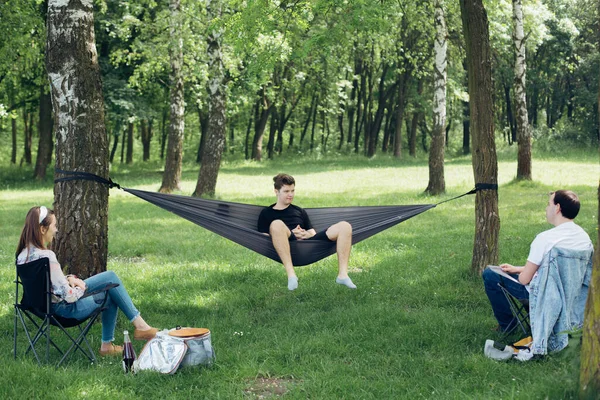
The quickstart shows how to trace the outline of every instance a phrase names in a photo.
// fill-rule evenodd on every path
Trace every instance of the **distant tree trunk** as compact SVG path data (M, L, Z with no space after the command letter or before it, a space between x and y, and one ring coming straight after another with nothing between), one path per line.
M277 118L277 107L274 105L272 105L270 114L271 120L269 124L269 133L267 145L268 159L272 159L274 150L275 135L277 130L278 123Z
M109 162L112 163L114 159L114 156L118 147L119 135L115 133L113 133L113 143L111 151L110 150Z
M423 112L420 106L416 106L416 109L413 115L413 119L410 132L409 133L408 143L409 145L409 156L416 157L417 130L417 126L420 121L422 117ZM417 85L417 93L420 98L423 90L423 79L420 79ZM402 122L402 120L399 121Z
M27 165L31 165L32 161L31 147L32 147L33 117L33 113L29 111L25 108L23 113L24 127L24 154L23 158L21 162L25 162Z
M164 160L165 146L167 142L168 131L167 127L168 111L165 107L163 110L162 116L161 127L161 135L160 146L161 144L160 156L161 160Z
M34 178L38 180L43 180L46 176L46 171L51 153L52 143L52 106L50 93L45 93L45 88L43 85L40 89L39 120L38 127L39 133L38 152L37 154L34 174Z
M504 89L506 109L506 122L509 128L510 133L507 138L507 144L512 145L516 139L517 131L515 119L513 114L512 109L510 94L510 86L504 83Z
M200 134L200 138L197 152L196 163L200 164L202 160L203 150L205 146L207 134L209 114L204 110L200 107L197 107L197 111L199 120Z
M461 13L462 17L468 69L468 88L470 100L470 107L471 122L473 129L473 155L472 160L475 180L475 184L498 184L498 168L494 136L493 88L491 74L491 56L487 15L482 0L460 0ZM498 236L500 225L500 220L498 212L498 190L480 190L476 192L475 209L475 233L472 263L472 271L480 273L488 264L496 264L498 259Z
M513 0L513 18L514 32L513 37L516 55L515 64L515 100L517 120L518 155L517 174L517 179L522 180L532 180L531 139L528 117L527 103L526 98L526 54L523 25L522 0Z
M257 106L255 102L251 111L250 118L248 119L248 123L246 132L244 145L245 159L248 160L250 156L249 147L248 149L249 143L249 139L252 126L252 122L254 117L255 109ZM290 143L291 147L292 143Z
M128 122L127 137L126 161L126 164L130 164L132 163L133 153L133 137L134 125L132 121Z
M123 132L121 140L121 150L120 159L120 163L123 164L124 160L124 158L126 143L125 143L127 135Z
M226 136L226 96L225 73L223 62L222 43L224 32L223 28L216 28L208 34L208 66L209 80L207 85L209 101L209 112L206 144L203 150L200 170L196 188L192 196L204 196L214 197ZM222 17L222 0L212 0L207 3L207 10L211 20Z
M140 119L140 125L141 137L143 148L143 162L150 160L150 148L152 136L151 126L148 126L148 121L145 119Z
M48 0L47 27L46 67L50 81L52 102L55 118L56 146L56 167L64 170L89 172L104 177L108 177L108 150L100 69L98 63L95 41L93 6L92 2L67 2L60 0ZM68 181L54 184L54 208L59 228L53 248L61 264L71 272L85 278L106 270L108 237L108 187L92 181Z
M318 100L318 96L317 96L316 92L314 93L312 97L310 106L307 113L306 118L301 135L300 140L300 147L302 144L304 139L313 114L313 108L315 108Z
M262 145L264 132L270 112L270 106L268 99L266 98L264 88L261 90L262 94L262 98L258 100L255 109L255 115L254 134L252 148L252 154L251 159L258 161L261 161L262 157Z
M446 88L447 66L447 32L443 8L439 0L435 4L435 18L436 36L434 44L435 61L434 72L433 126L432 131L432 139L429 156L429 182L425 191L432 195L437 195L445 192L444 163L445 139L446 111Z
M17 152L17 123L16 118L11 118L11 135L12 139L11 158L11 164L16 164Z
M168 193L180 189L181 171L181 165L183 156L184 114L185 110L182 66L183 62L183 41L181 37L182 26L180 14L181 7L180 0L170 0L169 5L171 18L170 29L171 42L169 48L171 69L170 72L170 118L167 149L165 166L162 183L159 191L162 193Z
M591 280L588 290L588 296L585 309L583 331L581 354L580 377L580 398L585 399L592 399L594 394L600 393L600 219L598 219L597 239L594 257L593 268ZM598 206L598 212L600 212L600 180L597 194Z
M310 143L310 152L312 153L314 146L314 141L315 131L317 119L318 101L318 97L314 108L312 118L312 125Z

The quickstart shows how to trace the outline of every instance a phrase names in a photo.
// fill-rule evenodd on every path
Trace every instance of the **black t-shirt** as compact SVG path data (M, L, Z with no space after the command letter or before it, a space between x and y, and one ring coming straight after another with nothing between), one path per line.
M264 208L259 215L257 227L259 232L265 233L269 233L270 224L275 220L282 220L290 230L295 229L299 224L302 229L308 230L313 228L307 213L301 208L291 204L283 210L272 209L275 204L269 206Z

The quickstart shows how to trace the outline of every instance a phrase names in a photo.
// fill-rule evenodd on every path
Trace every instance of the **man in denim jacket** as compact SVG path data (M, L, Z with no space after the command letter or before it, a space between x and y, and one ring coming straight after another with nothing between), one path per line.
M534 292L535 300L548 300L548 309L561 306L551 299L557 292L553 290L548 291L539 289L538 270L545 260L548 261L550 250L556 247L564 251L591 252L593 248L590 238L584 230L573 222L580 209L580 203L576 194L572 191L560 190L551 193L546 210L547 221L555 227L537 235L530 247L530 251L525 266L515 266L508 264L500 264L501 269L519 280L520 284L506 280L502 281L505 288L516 297L520 299L529 299L529 284L538 282ZM500 330L505 331L513 319L509 304L498 286L501 276L487 268L483 273L484 286L495 316L498 321ZM584 298L582 304L580 300L574 307L578 309L575 313L583 315ZM533 331L540 321L536 321L536 315L530 314ZM554 327L547 327L537 332L545 335L547 330ZM549 270L543 270L546 277ZM555 347L550 350L561 350ZM557 277L553 272L552 276ZM545 341L542 347L546 346ZM530 300L534 300L533 295Z

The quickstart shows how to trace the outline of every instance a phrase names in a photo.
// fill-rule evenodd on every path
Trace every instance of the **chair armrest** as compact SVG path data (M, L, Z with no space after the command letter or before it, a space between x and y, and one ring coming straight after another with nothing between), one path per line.
M84 294L80 299L81 299L101 293L106 292L111 289L120 285L116 283L109 283L103 287L93 291L89 292L86 291Z

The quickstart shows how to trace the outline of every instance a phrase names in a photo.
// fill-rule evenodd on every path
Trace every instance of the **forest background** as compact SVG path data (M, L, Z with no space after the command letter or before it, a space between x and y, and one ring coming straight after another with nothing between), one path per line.
M129 163L165 157L171 103L169 98L170 44L175 35L180 41L182 53L181 73L184 93L183 156L186 161L200 162L206 141L209 112L209 55L222 58L222 95L226 122L226 134L223 138L225 159L260 159L281 156L359 154L369 157L388 153L400 159L428 152L431 140L434 87L434 2L302 1L181 1L177 19L178 35L172 34L173 13L166 2L146 1L95 1L95 29L104 98L106 131L110 139L110 162ZM592 0L523 1L524 28L527 57L527 114L537 148L554 149L565 146L594 147L598 141L598 8ZM44 64L46 1L2 1L0 5L0 136L4 149L1 162L22 165L35 163L35 146L41 137L53 134L48 80ZM514 95L514 57L512 33L512 4L508 1L484 2L488 13L494 90L494 108L497 142L511 145L517 141ZM447 29L447 76L446 151L450 156L470 153L469 114L464 44L458 2L445 2L444 6ZM217 53L208 51L216 42L219 47ZM45 177L39 169L35 176ZM207 154L218 152L214 147Z

